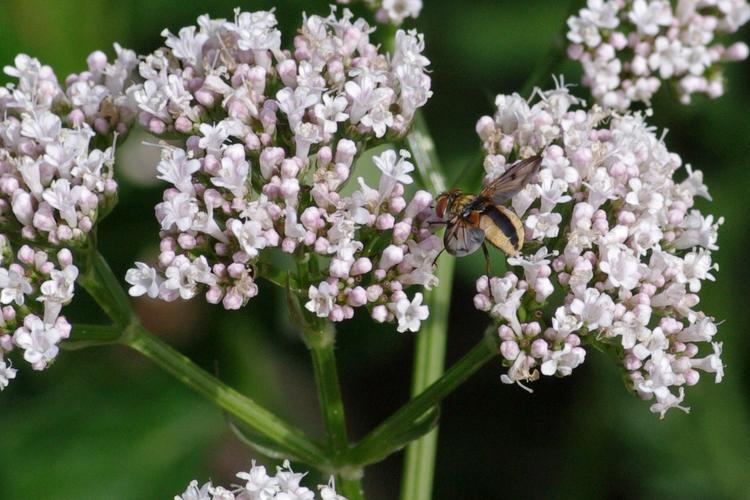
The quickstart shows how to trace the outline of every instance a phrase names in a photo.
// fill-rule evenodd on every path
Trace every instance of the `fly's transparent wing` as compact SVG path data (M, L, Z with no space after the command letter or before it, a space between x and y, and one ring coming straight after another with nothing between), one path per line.
M472 226L465 220L459 217L457 217L450 221L446 230L444 238L444 246L449 253L458 257L468 255L476 251L481 245L485 238L485 234L483 230L477 227Z
M541 156L535 156L515 162L498 178L492 182L482 190L481 195L492 200L494 204L502 204L522 189L524 186L538 170L542 160Z

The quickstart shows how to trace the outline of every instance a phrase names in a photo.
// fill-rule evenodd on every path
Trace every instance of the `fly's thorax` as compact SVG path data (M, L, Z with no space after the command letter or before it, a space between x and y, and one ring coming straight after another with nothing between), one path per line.
M455 188L447 192L442 193L437 197L435 207L435 213L440 219L451 218L458 214L455 208L457 200L466 196L459 189Z

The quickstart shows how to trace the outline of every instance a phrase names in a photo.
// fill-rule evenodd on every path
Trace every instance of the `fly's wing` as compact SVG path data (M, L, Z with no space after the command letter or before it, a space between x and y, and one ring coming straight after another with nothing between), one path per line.
M542 160L541 156L533 156L529 158L515 162L498 178L493 181L481 191L481 196L491 199L494 204L502 204L522 189L529 180L538 170Z
M483 230L477 227L471 225L465 220L459 217L457 217L450 221L446 230L444 238L444 246L449 253L458 257L466 256L476 251L481 245L485 238L485 234Z

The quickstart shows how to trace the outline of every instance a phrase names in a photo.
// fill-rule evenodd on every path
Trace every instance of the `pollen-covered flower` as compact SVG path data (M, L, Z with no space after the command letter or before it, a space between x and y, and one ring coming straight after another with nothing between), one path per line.
M17 55L13 66L4 67L5 73L18 81L0 87L0 222L2 226L0 237L0 301L3 310L0 319L0 390L17 374L6 355L14 347L23 351L23 359L39 370L49 367L57 355L59 343L70 335L70 324L60 314L63 306L72 301L79 271L73 260L73 251L84 249L93 228L116 203L117 185L113 177L114 144L117 137L125 135L136 116L124 92L131 81L137 58L134 53L115 44L116 59L109 63L105 54L98 51L87 57L88 71L69 75L62 86L51 68L26 55Z
M503 378L506 383L532 381L543 375L567 376L586 359L585 346L593 345L611 351L619 360L632 388L642 398L655 400L651 410L663 415L671 407L683 408L684 388L698 382L701 371L714 374L717 382L722 378L721 345L712 341L717 330L715 321L699 310L698 290L717 268L711 257L716 247L717 229L723 220L701 214L699 198L710 199L700 172L683 166L680 157L667 149L662 136L646 123L643 114L621 114L595 106L589 110L564 87L549 91L535 91L536 101L527 102L517 95L498 96L496 116L481 118L477 127L486 153L487 181L518 157L542 154L540 173L512 199L512 208L525 219L527 241L521 255L508 259L509 272L504 276L478 279L475 305L503 324L499 328L502 354L509 369ZM536 230L540 220L548 221L546 230Z
M584 72L583 83L588 86L597 102L603 106L623 110L628 109L633 102L648 103L664 81L674 88L682 103L689 103L693 94L705 94L712 98L720 97L725 90L721 67L725 62L744 60L748 55L748 46L742 42L726 45L725 36L735 32L750 19L750 6L746 0L679 0L672 2L665 0L589 0L587 6L568 19L569 56L582 64Z
M384 54L368 40L373 29L345 9L339 17L334 9L328 16L305 16L292 50L284 50L273 12L236 12L234 21L199 19L199 26L179 31L189 42L166 32L166 46L145 58L139 67L144 83L130 90L140 107L139 120L157 135L168 132L182 139L164 146L157 176L170 184L155 212L161 227L161 251L155 268L138 262L127 274L131 294L171 300L204 294L207 300L233 310L244 305L260 291L256 280L265 276L266 260L271 253L290 253L307 272L294 274L290 284L310 314L336 321L351 318L356 307L367 307L376 319L399 322L399 329L416 330L427 312L407 298L404 289L411 285L434 286L431 264L441 248L424 224L433 198L422 190L408 200L403 186L411 184L414 168L408 151L386 150L373 158L381 177L375 188L353 173L357 157L379 138L398 138L405 134L416 111L431 95L421 34L398 31L393 55ZM401 311L404 299L410 306Z
M317 485L319 493L316 497L315 491L300 484L307 473L299 473L292 471L289 460L284 460L282 467L277 466L275 475L270 475L264 466L258 465L253 461L249 471L236 473L242 484L236 485L229 489L219 486L214 486L210 481L200 486L196 480L191 481L185 491L180 495L175 495L174 500L242 500L248 499L281 500L299 499L304 500L313 500L317 498L324 500L347 500L336 492L333 476L326 485Z

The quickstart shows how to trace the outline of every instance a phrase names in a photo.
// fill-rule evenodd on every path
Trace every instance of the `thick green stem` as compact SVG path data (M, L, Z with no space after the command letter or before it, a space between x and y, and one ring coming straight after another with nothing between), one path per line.
M323 423L326 430L328 446L332 455L335 464L341 463L348 448L348 442L344 409L334 353L335 333L332 325L327 322L316 331L312 331L305 334L305 339L310 350L314 371L319 402L321 409Z
M427 300L431 313L427 323L423 326L417 337L415 353L411 394L414 398L421 393L443 373L451 295L455 258L445 253L438 262L437 276L441 284L429 293ZM432 496L432 488L438 436L438 428L436 427L421 438L409 444L406 451L401 492L401 500L429 500Z
M495 356L498 352L498 347L494 339L486 335L474 348L446 371L442 376L417 396L412 399L371 432L351 451L349 461L353 465L365 465L373 462L385 456L382 449L383 443L389 443L389 436L403 435L414 422L440 402Z
M411 394L414 398L421 393L443 373L454 266L455 258L445 253L438 262L436 274L439 280L439 286L427 293L427 302L430 312L430 317L423 325L417 337L415 349ZM402 500L429 500L432 495L432 488L437 447L438 430L437 426L423 436L408 445L405 457L401 493ZM408 137L408 141L418 170L425 186L436 194L446 190L446 184L436 151L423 115L419 112Z
M123 326L130 324L135 315L131 307L129 297L120 284L117 278L104 258L96 249L92 247L87 254L87 267L80 277L79 282L94 299L108 316L113 320L116 325Z
M127 295L105 260L96 250L92 249L88 255L88 266L80 281L83 286L115 323L112 327L73 326L73 340L78 341L80 346L112 342L116 339L140 352L180 381L208 399L295 457L324 471L332 470L323 447L309 438L301 431L214 377L154 335L141 325L132 309Z
M272 413L217 379L195 364L188 358L171 347L139 324L131 324L123 336L123 343L140 352L184 384L205 397L230 414L265 436L301 460L322 470L329 471L331 467L327 460L325 450L318 444L306 437L302 431L285 422Z
M75 350L90 347L115 344L119 342L122 336L123 328L115 325L100 325L78 324L77 322L72 330L70 338L61 344L61 347L66 350Z
M435 146L425 120L422 110L418 110L416 114L410 131L407 137L407 141L410 149L413 154L414 161L421 180L422 185L433 194L437 194L446 190L447 186L437 154Z

